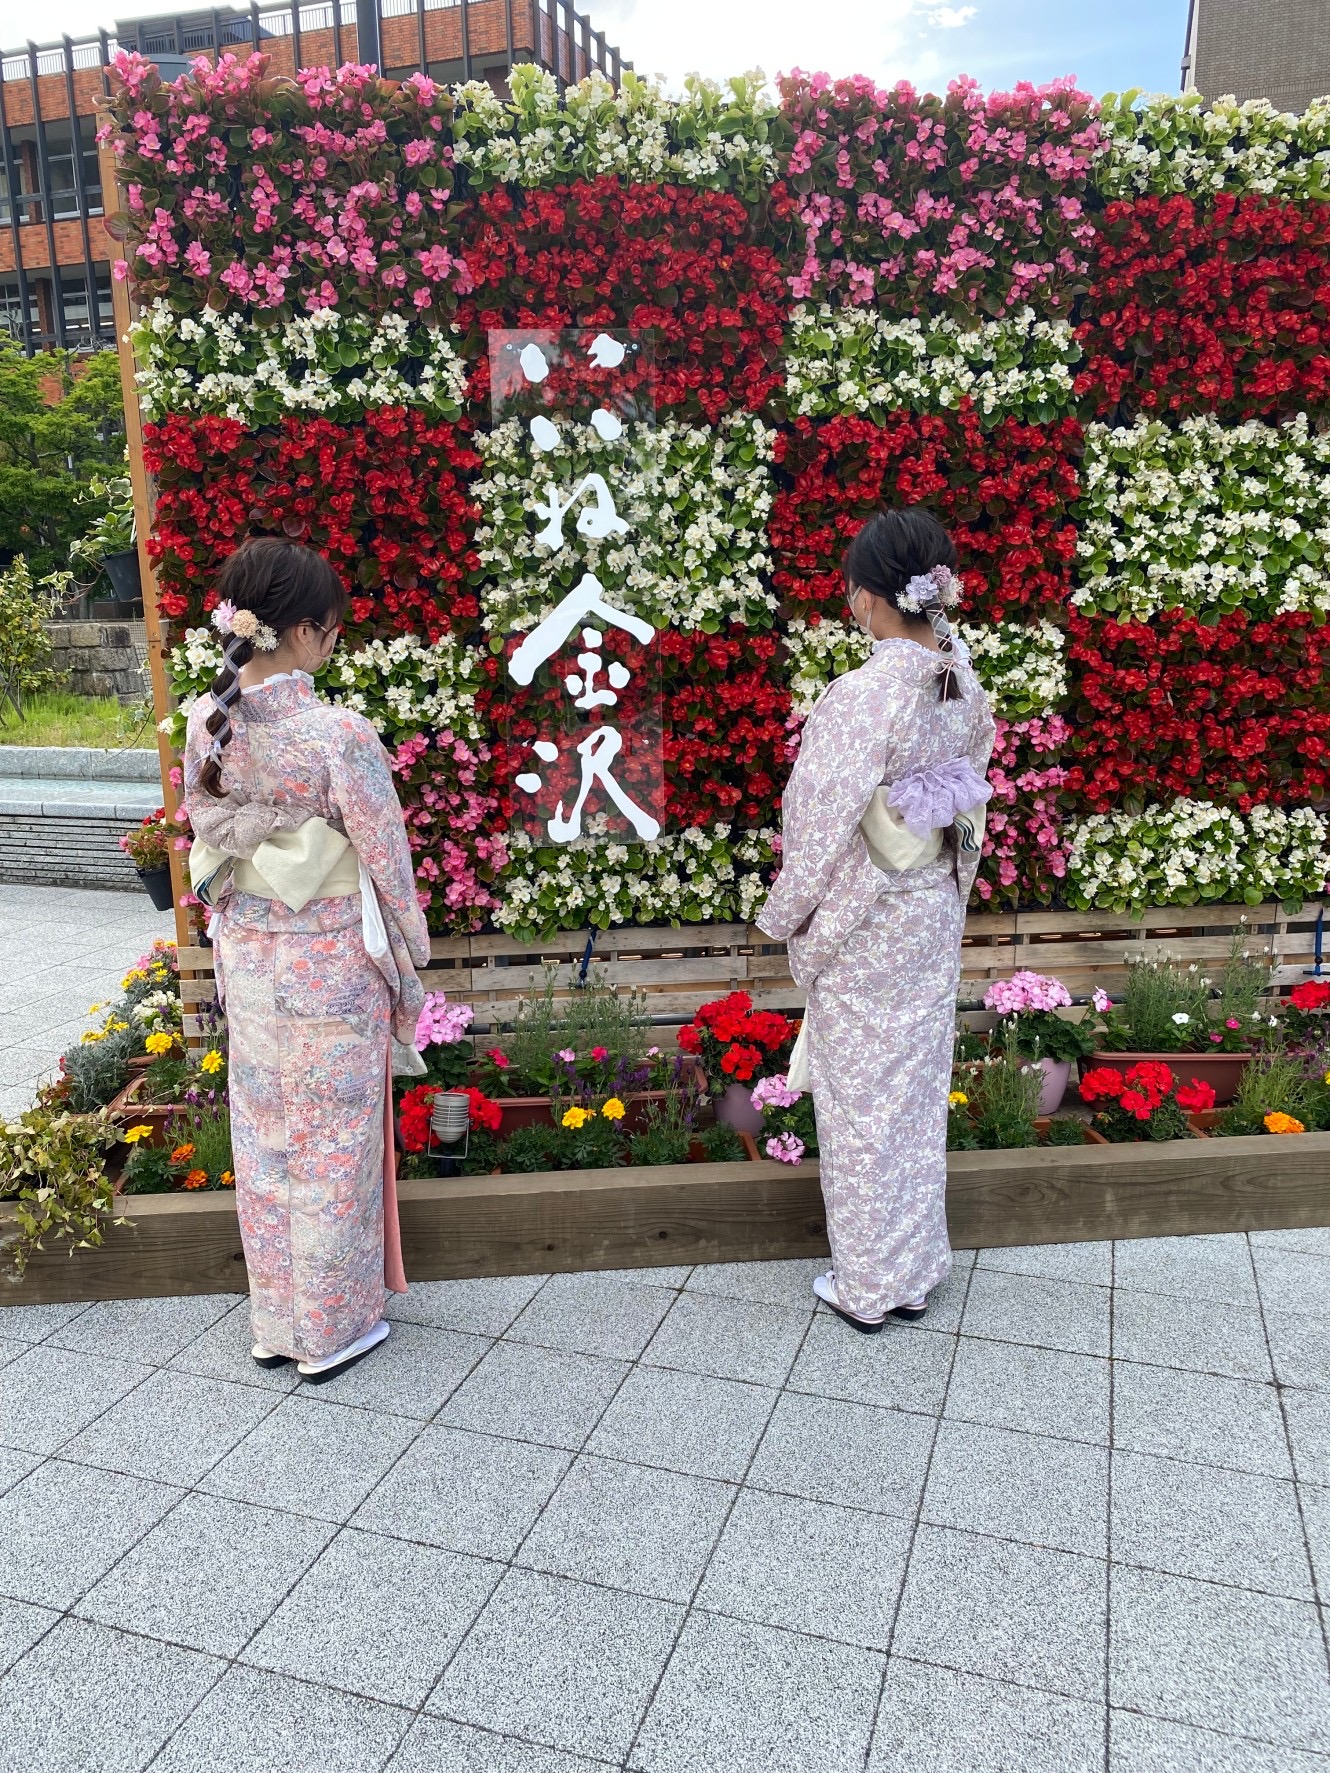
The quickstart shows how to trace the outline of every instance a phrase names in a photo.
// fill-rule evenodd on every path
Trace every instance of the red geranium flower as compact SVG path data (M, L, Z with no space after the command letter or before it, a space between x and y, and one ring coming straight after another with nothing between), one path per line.
M762 1062L762 1053L757 1047L741 1044L737 1044L730 1047L721 1059L721 1069L741 1083L749 1081Z
M1317 1011L1330 1007L1330 983L1312 979L1296 987L1290 994L1289 1002L1293 1008L1306 1012Z
M1215 1104L1215 1091L1209 1084L1193 1078L1190 1083L1180 1086L1176 1092L1176 1099L1180 1108L1189 1113L1204 1112L1213 1108Z
M1089 1103L1105 1098L1116 1099L1121 1096L1125 1087L1125 1080L1120 1072L1107 1066L1087 1071L1082 1077L1079 1085L1081 1097Z

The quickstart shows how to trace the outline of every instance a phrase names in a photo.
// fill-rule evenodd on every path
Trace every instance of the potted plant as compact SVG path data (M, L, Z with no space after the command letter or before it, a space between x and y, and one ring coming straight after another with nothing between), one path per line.
M119 846L130 858L157 911L172 910L174 901L169 857L172 850L187 852L192 844L187 814L182 809L177 819L168 819L164 807L160 807L142 821L139 827L120 836Z
M993 1037L993 1045L1038 1068L1042 1078L1038 1107L1039 1116L1051 1116L1060 1107L1065 1093L1072 1063L1088 1056L1096 1047L1091 1027L1064 1019L1058 1012L1072 1007L1071 995L1059 980L1024 969L990 987L983 1000L985 1008L996 1012L1004 1019Z
M1200 1119L1197 1124L1217 1136L1290 1135L1330 1129L1330 1067L1324 1054L1269 1053L1256 1057L1244 1073L1232 1103L1221 1113L1213 1113Z
M991 1048L987 1056L962 1066L956 1074L948 1103L948 1148L954 1150L1029 1149L1039 1144L1038 1114L1044 1074L1036 1065L1023 1062L1013 1051Z
M95 479L90 482L87 501L105 502L106 507L92 522L82 536L70 546L70 558L98 573L104 572L110 583L113 595L110 609L100 609L94 601L92 614L126 616L141 613L141 581L136 542L136 527L131 482L128 476L120 476L104 481Z
M1163 956L1129 963L1122 1004L1116 1005L1100 990L1092 1000L1099 1019L1094 1057L1097 1066L1125 1072L1145 1061L1164 1062L1185 1053L1187 1073L1211 1086L1220 1105L1232 1101L1241 1077L1267 1027L1269 1019L1258 1005L1270 982L1266 967L1251 961L1245 949L1246 933L1239 929L1217 988L1195 965L1182 969Z
M36 1104L12 1121L0 1121L0 1200L13 1204L15 1229L7 1235L0 1251L4 1266L20 1280L33 1253L42 1250L44 1237L68 1241L71 1250L99 1246L114 1196L105 1155L122 1137L104 1109L91 1113L71 1112L57 1088L40 1093Z
M691 1022L680 1029L676 1041L683 1052L701 1060L715 1105L716 1119L754 1135L763 1127L763 1112L752 1104L753 1085L765 1077L784 1075L783 1062L789 1059L798 1025L776 1012L755 1011L749 994L737 991L701 1006Z
M820 1154L812 1095L790 1089L786 1075L777 1074L760 1081L750 1093L751 1104L761 1115L759 1149L768 1158L794 1165L800 1164L806 1155L815 1158Z
M1109 1143L1156 1142L1197 1136L1189 1117L1213 1108L1216 1093L1209 1084L1194 1078L1180 1086L1167 1063L1143 1059L1125 1070L1106 1066L1088 1071L1080 1080L1081 1099L1095 1106L1092 1125Z

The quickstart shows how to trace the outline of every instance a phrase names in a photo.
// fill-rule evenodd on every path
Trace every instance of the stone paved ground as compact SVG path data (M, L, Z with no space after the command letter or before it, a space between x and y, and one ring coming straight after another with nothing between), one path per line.
M863 1339L811 1304L809 1262L422 1284L397 1305L391 1339L360 1367L314 1392L248 1362L247 1305L229 1296L0 1311L0 1767L23 1772L153 1768L158 1773L376 1773L860 1773L1330 1773L1330 1698L1324 1604L1330 1596L1330 1231L996 1251L962 1256L929 1321Z
M1330 1230L965 1253L927 1321L863 1339L811 1303L809 1262L422 1284L394 1306L394 1335L360 1367L313 1392L249 1362L246 1303L231 1296L40 1308L0 1306L0 1770L9 1773L608 1773L1330 1773ZM83 1025L81 1013L166 922L122 895L44 894L17 924L4 896L0 959L14 1088Z
M120 978L156 937L174 937L173 914L155 912L145 892L98 891L0 884L0 1118L29 1106L37 1081L52 1070L59 1055L90 1026L86 1013L89 1004L117 996Z

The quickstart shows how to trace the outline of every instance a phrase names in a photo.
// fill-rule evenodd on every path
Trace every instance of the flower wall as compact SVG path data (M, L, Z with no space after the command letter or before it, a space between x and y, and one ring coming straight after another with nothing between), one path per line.
M399 87L356 67L275 81L257 56L162 86L148 63L121 58L114 101L147 462L157 485L152 551L181 706L207 687L219 656L207 622L216 567L248 532L285 533L324 551L352 592L350 623L323 688L371 718L392 753L431 924L441 932L751 918L779 857L780 794L808 711L831 678L865 658L864 636L846 625L839 562L849 538L883 500L929 504L956 536L966 594L961 629L1000 718L980 900L1095 908L1316 894L1330 872L1330 626L1330 204L1330 102L1290 119L1261 104L1094 101L1067 82L991 95L962 80L941 97L821 77L690 85L676 102L630 75L619 93L593 80L559 97L550 76L519 68L510 103L480 84L447 91L418 76ZM656 630L664 771L660 835L642 839L592 815L579 837L548 842L521 799L535 727L506 670L511 647L548 617L585 572ZM491 406L490 334L504 329L609 329L648 341L626 423L537 434L517 412ZM600 476L626 526L559 552L540 538L539 494Z

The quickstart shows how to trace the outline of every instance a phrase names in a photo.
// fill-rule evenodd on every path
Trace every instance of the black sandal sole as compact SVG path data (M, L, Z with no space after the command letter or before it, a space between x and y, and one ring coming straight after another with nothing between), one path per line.
M927 1315L928 1306L921 1307L898 1307L890 1309L888 1316L905 1321L918 1321Z
M827 1300L822 1300L828 1309L856 1330L863 1334L875 1334L881 1332L885 1327L886 1320L871 1321L863 1320Z
M279 1355L274 1355L264 1358L252 1357L255 1365L264 1370L272 1370L291 1363L292 1358Z

